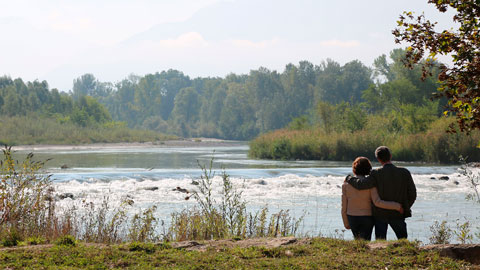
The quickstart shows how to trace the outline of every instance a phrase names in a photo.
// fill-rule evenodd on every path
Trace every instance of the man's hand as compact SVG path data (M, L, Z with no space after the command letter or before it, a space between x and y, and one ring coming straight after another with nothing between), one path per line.
M404 210L402 206L401 206L399 210L398 211L403 215L404 214Z
M345 229L350 230L351 229L349 225L347 225L346 224Z

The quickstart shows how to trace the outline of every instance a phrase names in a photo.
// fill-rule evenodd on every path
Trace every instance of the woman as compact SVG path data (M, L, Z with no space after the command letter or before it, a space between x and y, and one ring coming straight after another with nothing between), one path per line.
M384 201L380 199L376 188L373 188L359 191L345 181L342 188L342 217L344 225L346 229L351 229L355 239L360 239L371 240L371 236L374 225L374 220L372 216L372 202L376 207L398 211L403 214L403 209L400 203L389 201ZM353 173L360 178L365 177L365 175L369 175L372 169L372 166L368 158L364 157L357 157L352 165Z

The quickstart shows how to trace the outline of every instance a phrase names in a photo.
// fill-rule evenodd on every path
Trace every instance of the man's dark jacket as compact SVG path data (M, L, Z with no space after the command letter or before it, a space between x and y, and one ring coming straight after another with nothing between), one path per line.
M411 208L416 199L416 188L411 175L407 169L397 167L389 163L378 169L373 170L369 176L363 179L355 178L357 177L347 176L347 182L354 187L358 189L366 189L374 187L377 187L380 198L385 201L394 201L400 203L405 211L403 215L397 211L384 209L373 206L373 215L378 217L393 218L411 217Z

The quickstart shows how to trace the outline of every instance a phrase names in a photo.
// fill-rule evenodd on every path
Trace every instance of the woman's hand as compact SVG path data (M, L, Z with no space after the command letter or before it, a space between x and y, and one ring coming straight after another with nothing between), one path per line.
M403 215L404 214L404 210L402 206L400 206L400 209L398 211Z
M351 229L349 225L345 225L345 229L350 230Z

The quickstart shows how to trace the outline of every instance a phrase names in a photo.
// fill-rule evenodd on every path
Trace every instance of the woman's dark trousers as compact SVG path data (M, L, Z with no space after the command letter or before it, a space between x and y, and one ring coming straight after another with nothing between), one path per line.
M372 216L353 216L347 215L348 221L354 237L356 239L362 239L370 241L374 225L374 220Z

